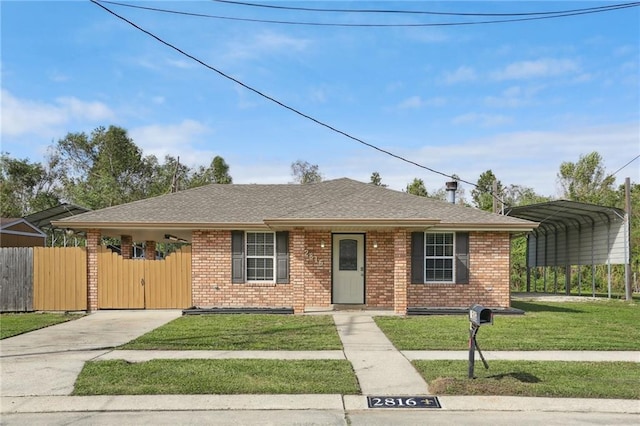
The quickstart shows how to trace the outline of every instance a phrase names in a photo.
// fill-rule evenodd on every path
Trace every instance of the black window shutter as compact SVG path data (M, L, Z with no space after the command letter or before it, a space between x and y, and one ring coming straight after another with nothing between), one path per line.
M244 231L232 231L232 283L245 283L245 274L244 251Z
M289 234L286 230L281 232L276 232L276 283L289 283Z
M411 232L411 282L414 283L424 284L424 276L425 272L424 267L425 263L424 246L424 232Z
M456 235L456 252L455 256L456 266L456 273L455 282L461 284L469 284L469 232L458 232Z

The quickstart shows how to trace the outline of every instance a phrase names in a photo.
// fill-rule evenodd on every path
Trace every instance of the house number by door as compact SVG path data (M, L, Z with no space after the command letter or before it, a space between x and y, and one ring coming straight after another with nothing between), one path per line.
M305 248L304 253L306 258L321 266L325 265L322 259L318 259L317 255L314 255L310 250L306 249Z

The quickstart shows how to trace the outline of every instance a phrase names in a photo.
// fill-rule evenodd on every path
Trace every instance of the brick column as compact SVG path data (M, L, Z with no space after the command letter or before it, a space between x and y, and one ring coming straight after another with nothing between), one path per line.
M91 312L98 309L98 248L100 244L101 236L100 231L96 230L89 230L86 237L87 253L87 311Z
M121 238L121 254L124 259L131 259L132 255L132 246L133 244L132 237L127 235L122 235Z
M146 260L155 260L156 258L156 242L154 241L146 241L145 244L145 251L144 255Z
M304 277L305 271L305 258L304 254L305 246L305 237L304 230L298 228L290 232L290 249L290 281L292 286L293 296L293 307L295 315L304 313L305 307L305 281Z
M394 243L394 299L393 304L395 313L402 314L406 314L407 306L407 301L408 271L407 266L408 262L407 245L407 231L403 229L395 230L393 239Z

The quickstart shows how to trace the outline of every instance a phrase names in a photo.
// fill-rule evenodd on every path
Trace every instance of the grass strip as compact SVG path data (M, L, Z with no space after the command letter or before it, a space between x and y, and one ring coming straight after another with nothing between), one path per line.
M477 339L482 351L497 350L640 350L640 329L637 325L640 318L640 305L616 301L558 303L544 302L513 302L513 307L524 310L526 315L494 315L494 324L481 327ZM399 350L463 350L468 348L469 326L468 315L430 315L428 316L396 317L375 317L377 324Z
M155 360L139 363L131 363L121 360L87 362L75 383L74 395L128 395L151 394L360 394L359 385L350 363L345 360L297 360L293 361L275 360L194 360L185 359L181 360Z
M10 313L0 315L0 339L7 338L53 325L79 318L84 315L80 314L46 313Z
M412 362L429 384L430 393L438 395L491 395L578 398L635 399L640 399L640 364L625 362L553 362L511 361L489 361L489 370L484 369L480 362L475 365L475 379L468 379L468 363L464 361L425 361L421 360Z
M124 345L120 349L145 350L338 350L343 347L331 316L304 316L257 314L213 314L211 315L183 316Z

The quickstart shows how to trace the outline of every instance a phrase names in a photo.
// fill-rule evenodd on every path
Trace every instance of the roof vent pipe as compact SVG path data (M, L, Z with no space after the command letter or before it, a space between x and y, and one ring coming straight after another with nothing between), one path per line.
M455 204L456 200L456 192L458 185L457 181L451 181L446 183L447 201L453 204Z

